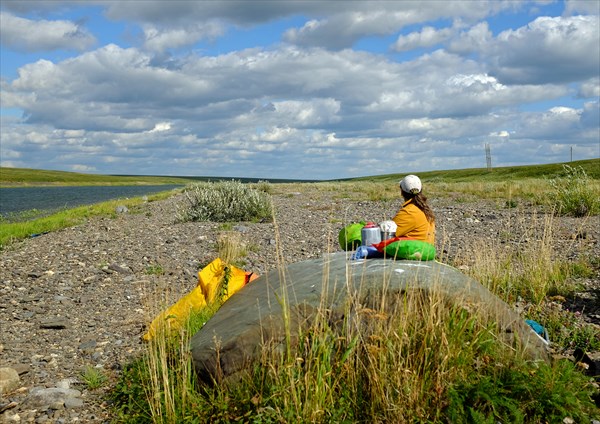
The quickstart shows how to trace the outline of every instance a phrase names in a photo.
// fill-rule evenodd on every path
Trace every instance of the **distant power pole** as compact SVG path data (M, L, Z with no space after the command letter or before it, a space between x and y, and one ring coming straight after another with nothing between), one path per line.
M571 145L570 150L570 162L574 161L573 160L573 148Z
M486 156L487 170L490 171L491 171L492 167L491 158L490 144L488 143L487 142L485 146Z

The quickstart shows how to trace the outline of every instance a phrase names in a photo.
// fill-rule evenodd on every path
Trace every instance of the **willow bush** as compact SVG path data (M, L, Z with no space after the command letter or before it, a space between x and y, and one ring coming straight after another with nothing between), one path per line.
M271 198L266 192L254 189L237 181L233 180L210 183L204 183L190 186L184 191L186 202L178 208L177 219L182 222L195 221L229 222L234 221L258 221L264 219L271 220L273 212Z

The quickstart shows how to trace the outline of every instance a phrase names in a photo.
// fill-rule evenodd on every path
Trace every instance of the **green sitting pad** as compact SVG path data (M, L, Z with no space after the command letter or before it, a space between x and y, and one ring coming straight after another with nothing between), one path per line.
M365 222L360 222L351 224L341 229L338 236L340 247L344 250L349 251L354 250L361 245L361 231L365 224Z
M386 256L397 259L404 259L422 261L427 261L434 260L436 255L436 250L433 244L418 240L400 240L389 244L385 248Z

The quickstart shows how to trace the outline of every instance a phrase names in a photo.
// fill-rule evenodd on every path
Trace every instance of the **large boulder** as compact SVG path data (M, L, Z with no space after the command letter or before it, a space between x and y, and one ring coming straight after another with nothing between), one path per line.
M410 289L426 291L437 290L449 302L463 305L483 319L490 319L498 325L500 335L532 358L547 358L546 345L511 307L497 297L481 284L452 267L438 262L425 262L383 259L351 260L349 253L341 252L327 255L320 259L298 262L266 274L247 285L224 303L214 316L191 339L191 348L195 368L200 379L206 382L221 381L237 376L251 366L260 355L262 347L268 342L269 346L283 349L285 345L286 328L291 330L292 343L300 331L313 321L316 312L326 307L330 316L343 318L349 298L358 299L358 303L365 307L375 307L384 290L388 300ZM289 320L284 319L284 311L288 312Z

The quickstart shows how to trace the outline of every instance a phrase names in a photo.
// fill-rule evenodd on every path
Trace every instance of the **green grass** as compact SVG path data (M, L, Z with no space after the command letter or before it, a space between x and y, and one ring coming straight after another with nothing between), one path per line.
M103 386L108 382L108 378L104 372L100 369L87 365L81 372L81 377L84 384L91 390L97 389Z
M413 172L408 169L405 173L401 173L362 177L358 178L348 179L354 181L361 181L365 180L377 182L397 182L407 174L416 174L425 182L494 182L517 181L525 179L549 179L557 177L561 175L563 171L563 165L569 165L573 167L577 167L581 166L588 176L593 179L600 179L600 159L589 159L564 163L502 167L496 167L489 171L485 168L477 168L453 170L432 171L424 172Z
M31 169L25 168L18 168L0 167L0 187L27 186L54 185L78 185L141 185L186 184L192 180L180 177L152 176L122 176L78 173L72 172Z
M449 305L434 291L427 293L409 291L400 295L389 310L389 297L374 309L366 309L349 300L348 314L343 323L333 326L326 305L314 314L314 320L300 333L297 343L286 341L282 351L263 344L261 357L253 369L234 384L201 385L194 378L188 346L190 335L201 327L193 324L176 339L159 338L150 344L144 357L127 366L113 392L114 406L120 423L154 422L159 423L245 422L260 423L296 422L325 423L339 422L488 423L504 422L527 423L561 422L568 417L583 423L599 416L592 399L599 391L571 362L564 360L532 362L512 347L499 342L498 330L492 322L486 323L459 305ZM196 323L210 319L208 314Z

